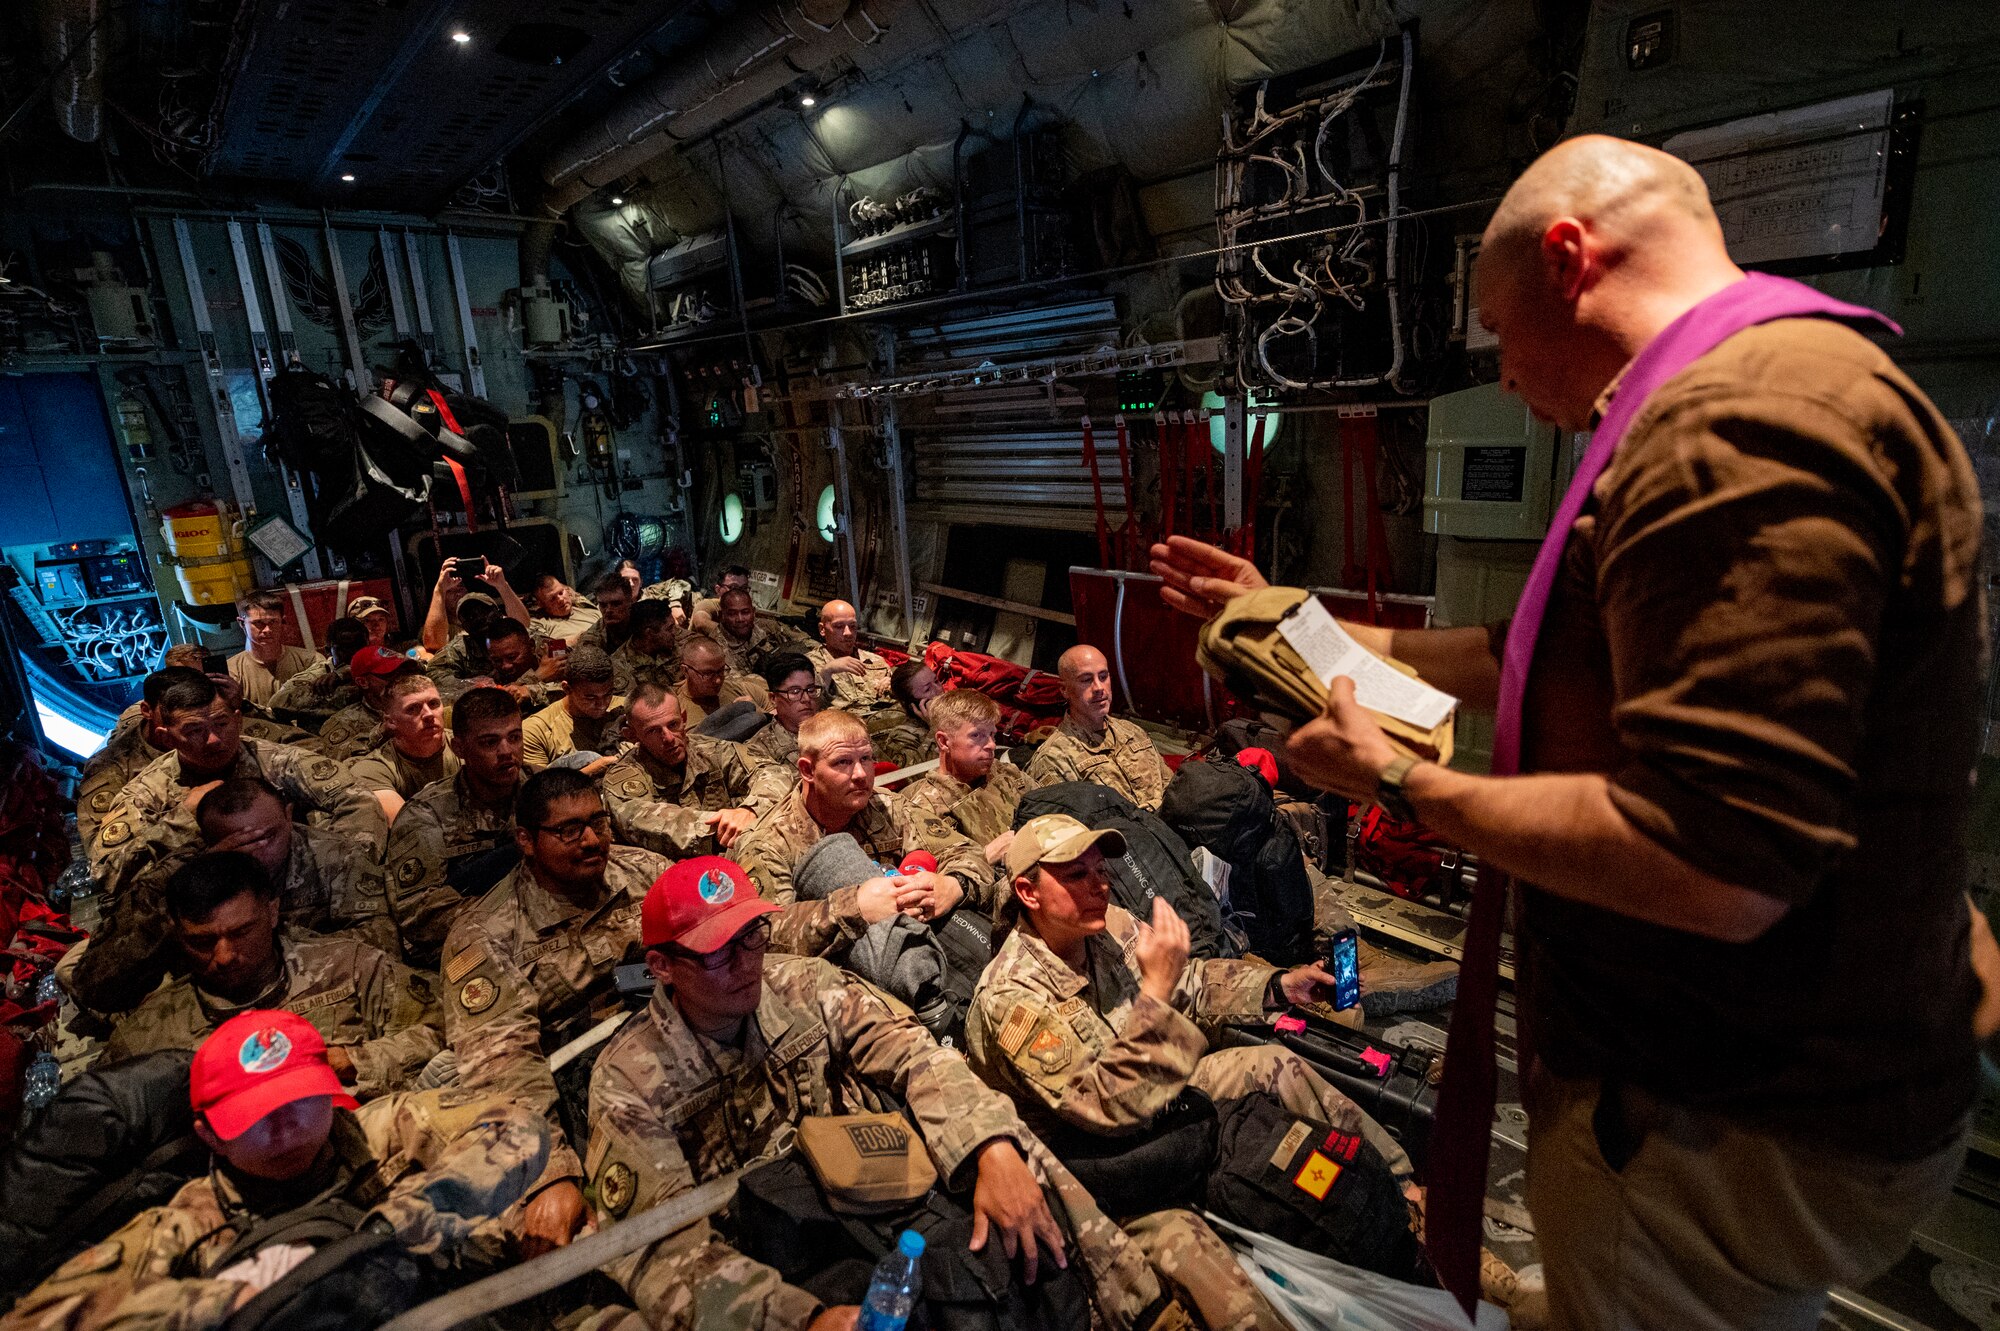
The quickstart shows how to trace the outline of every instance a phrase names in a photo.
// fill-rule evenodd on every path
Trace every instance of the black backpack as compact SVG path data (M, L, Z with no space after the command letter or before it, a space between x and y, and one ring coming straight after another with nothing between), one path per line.
M1093 830L1117 829L1128 845L1125 856L1105 859L1115 902L1143 923L1151 919L1153 897L1163 896L1187 924L1191 939L1190 956L1198 960L1234 954L1225 940L1218 901L1194 867L1188 845L1156 814L1139 808L1113 790L1094 782L1075 780L1029 792L1021 799L1013 823L1017 830L1034 817L1052 813L1068 814Z
M1232 761L1185 761L1167 787L1159 817L1191 846L1204 847L1229 865L1229 923L1246 937L1249 951L1278 966L1304 963L1313 956L1313 896L1293 822L1278 814L1271 790L1260 775Z
M367 1212L343 1198L330 1196L265 1220L241 1234L218 1258L205 1264L210 1273L250 1258L268 1246L299 1243L314 1249L311 1256L235 1310L222 1325L222 1331L370 1331L436 1294L437 1283L426 1266L400 1246L392 1232L362 1226Z
M907 1005L940 1045L959 1048L974 989L994 954L992 921L974 908L953 909L945 918L927 925L904 917L892 917L886 934L878 933L885 925L875 925L854 946L843 965ZM919 949L930 954L930 964L903 965L909 954ZM929 975L934 969L936 976L912 984L911 973Z
M862 1303L876 1263L893 1248L902 1229L914 1229L927 1240L921 1266L921 1323L934 1331L1084 1331L1091 1323L1091 1305L1081 1262L1059 1270L1044 1256L1035 1285L1022 1284L1000 1242L990 1240L981 1252L969 1251L973 1216L968 1208L937 1187L907 1209L876 1216L841 1215L831 1210L805 1162L795 1154L754 1169L742 1178L732 1207L738 1250L774 1268L786 1282L804 1288L830 1306Z
M1362 1138L1298 1119L1269 1093L1255 1093L1218 1103L1219 1141L1217 1164L1209 1175L1205 1198L1207 1208L1234 1223L1341 1262L1399 1280L1431 1286L1437 1284L1423 1258L1399 1183L1381 1154Z
M210 1152L193 1134L188 1082L192 1052L173 1049L97 1067L73 1079L0 1155L0 1194L7 1202L0 1214L0 1301L33 1287L77 1252L109 1234L145 1208L165 1203L187 1182L206 1170Z

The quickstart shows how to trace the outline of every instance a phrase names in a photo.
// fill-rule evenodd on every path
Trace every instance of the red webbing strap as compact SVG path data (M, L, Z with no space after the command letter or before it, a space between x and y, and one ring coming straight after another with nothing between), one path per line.
M1243 522L1232 535L1230 549L1241 557L1254 560L1265 417L1253 414L1249 439L1245 454L1244 469Z
M1163 539L1171 536L1176 532L1177 500L1175 480L1175 455L1177 451L1166 413L1155 412L1155 419L1160 485L1160 532Z
M448 457L443 460L454 476L465 508L467 532L476 533L478 529L469 479L462 465L455 460Z
M1124 568L1133 568L1140 553L1138 547L1142 540L1143 530L1139 523L1135 502L1130 453L1128 422L1122 412L1114 416L1116 431L1120 476L1126 513L1120 529L1120 565Z
M1394 583L1393 559L1386 533L1386 524L1380 507L1377 483L1377 469L1380 447L1378 419L1372 415L1358 418L1364 438L1363 460L1368 522L1366 537L1369 606L1372 622L1379 622L1378 592L1384 591Z
M437 389L429 389L426 393L439 412L442 423L454 433L464 436L464 431L456 419L442 394Z
M1356 438L1350 430L1348 418L1342 418L1337 422L1342 452L1342 523L1343 561L1342 586L1352 589L1365 578L1365 570L1356 560L1356 545L1354 537L1354 475L1357 446Z
M1082 450L1084 462L1089 467L1093 496L1095 529L1099 556L1099 568L1111 568L1111 544L1093 429L1090 418L1086 414L1082 419Z
M1196 437L1196 412L1191 409L1183 413L1181 438L1189 481L1186 491L1188 508L1188 533L1205 537L1207 466L1207 451L1202 441Z

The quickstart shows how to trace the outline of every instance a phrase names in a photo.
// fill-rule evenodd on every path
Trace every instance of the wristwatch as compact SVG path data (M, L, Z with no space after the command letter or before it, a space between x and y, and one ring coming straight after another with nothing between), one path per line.
M1395 758L1379 775L1373 796L1374 802L1395 817L1407 821L1417 821L1417 815L1410 802L1404 784L1409 772L1422 761L1406 754Z

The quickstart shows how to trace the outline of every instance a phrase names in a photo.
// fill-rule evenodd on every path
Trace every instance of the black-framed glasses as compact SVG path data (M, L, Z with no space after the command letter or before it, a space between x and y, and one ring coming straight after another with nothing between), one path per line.
M772 926L769 916L763 916L728 943L708 954L698 954L678 948L673 949L675 956L711 972L719 972L733 964L739 954L761 954L768 950L772 940Z
M819 691L817 687L808 685L797 687L772 690L774 695L783 697L797 701L801 701L816 695Z
M601 812L586 819L570 820L558 824L538 826L533 830L552 836L567 847L579 845L587 828L602 837L610 832L612 820L608 812Z

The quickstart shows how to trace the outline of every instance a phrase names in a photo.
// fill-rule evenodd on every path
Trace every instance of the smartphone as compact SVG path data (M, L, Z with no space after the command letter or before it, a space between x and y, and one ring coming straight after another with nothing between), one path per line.
M1335 935L1328 944L1325 968L1334 976L1334 1009L1343 1011L1353 1008L1360 1000L1360 983L1358 957L1358 936L1354 929L1346 929Z
M487 562L482 555L459 556L453 568L454 576L462 583L469 583L483 578L487 567Z

